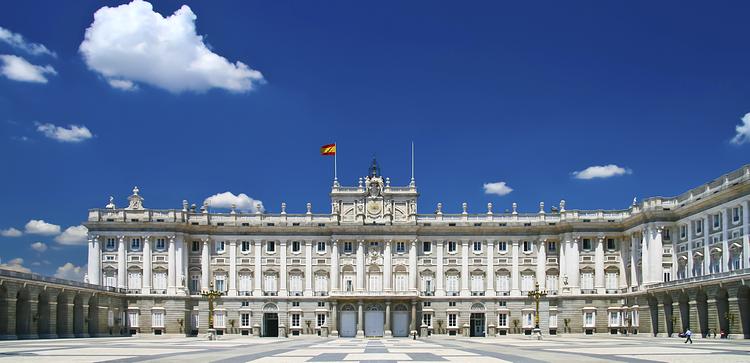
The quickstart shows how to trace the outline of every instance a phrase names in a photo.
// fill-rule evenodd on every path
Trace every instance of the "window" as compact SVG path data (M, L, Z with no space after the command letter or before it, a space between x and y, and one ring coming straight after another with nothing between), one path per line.
M302 275L298 274L294 274L290 276L289 291L293 293L298 293L303 291L303 280Z
M671 269L667 268L664 268L663 270L663 274L664 282L667 282L671 281Z
M687 238L687 226L685 225L680 225L680 238L683 239Z
M128 313L128 325L131 327L135 327L135 328L139 327L139 311L137 310L129 310Z
M433 327L432 326L432 314L423 314L423 319L422 324L427 326L429 328Z
M223 253L225 250L225 241L216 241L215 248L216 252L219 253Z
M223 311L214 311L214 327L217 328L225 328L226 326L225 312Z
M128 275L128 289L134 290L139 289L141 289L141 272L129 272Z
M450 293L457 293L459 290L459 280L458 275L450 275L446 276L446 291Z
M607 249L610 250L615 250L616 246L615 245L615 240L611 238L610 238L608 239L607 240Z
M713 221L713 227L714 229L718 229L720 227L721 219L721 214L719 213L715 213L717 214L714 214L712 219Z
M395 276L395 291L407 291L408 289L408 275L405 273L396 273Z
M507 242L505 241L499 241L498 244L498 250L501 252L506 252L507 250Z
M379 243L376 241L370 241L369 245L371 245L369 246L375 248L379 246Z
M199 252L201 249L200 245L200 241L192 241L192 243L191 250L194 252Z
M157 328L163 328L164 326L164 312L162 311L153 311L152 314L152 327Z
M431 275L427 275L422 277L422 283L423 291L426 292L433 292L433 278Z
M326 250L326 242L324 241L318 241L317 244L317 252L325 252Z
M241 319L241 327L249 327L250 325L250 314L248 313L242 313L241 315L240 313Z
M316 325L317 327L321 327L325 325L326 323L326 314L317 314Z
M115 248L115 239L113 238L107 238L105 248L108 250L114 250Z
M429 301L424 301L423 303L423 307L431 307L431 302Z
M138 251L136 250L140 250L140 240L139 238L135 238L131 240L131 250Z
M267 241L266 248L267 248L267 252L271 253L275 252L275 241Z
M107 315L107 326L109 327L113 327L114 325L114 311L110 310L108 310Z
M523 252L530 252L532 249L531 242L529 241L523 241Z
M550 328L557 328L557 314L550 314L549 317L549 324L548 324Z
M166 244L165 239L161 238L157 238L159 239L156 239L156 244L155 246L156 250L163 250L166 248Z
M448 314L448 326L451 327L457 327L457 314Z
M507 306L507 302L503 300L504 301L498 301L498 306L501 307L505 307Z
M277 277L274 275L266 275L265 278L265 291L268 292L276 292L277 290Z
M397 253L401 253L405 252L405 242L396 242L396 251Z
M481 252L482 250L482 242L480 241L474 241L473 244L473 251L476 252Z
M527 312L523 314L523 327L526 328L530 328L534 326L534 313L532 312Z
M736 253L732 253L732 255L730 257L730 266L731 270L736 270L740 268L741 260L741 256Z
M581 275L581 289L584 290L593 290L594 288L594 274L591 272L583 272Z
M505 313L502 313L498 314L498 326L501 327L507 328L508 326L508 315Z
M192 274L190 277L190 285L189 287L191 292L196 293L200 292L200 282L201 276L198 274Z
M431 252L431 242L429 241L423 241L423 251L424 253L428 253Z
M669 228L664 228L662 235L665 240L671 240L671 233Z
M249 307L250 305L249 301L242 301L241 303L241 307Z
M586 238L584 239L583 240L583 250L587 250L587 251L592 249L592 244L591 239Z
M292 301L292 307L298 307L300 306L300 302L298 301Z
M239 276L239 289L240 295L248 295L252 290L252 276L248 273L241 273Z
M454 301L449 301L449 307L454 307L456 306L456 302Z
M301 244L300 241L292 241L292 252L300 252L301 248Z
M300 325L300 314L292 314L291 317L291 326L294 327L299 327Z
M736 207L732 208L732 221L735 222L735 223L740 221L741 217L741 207Z
M117 287L117 273L113 271L109 272L105 272L104 277L105 275L104 283L105 281L104 286L111 287Z
M315 277L315 292L319 292L323 293L328 291L328 281L327 276L323 275L318 275L316 276Z
M618 283L618 273L614 272L608 272L607 274L606 272L606 277L605 288L608 290L613 290L617 289Z
M696 221L695 230L696 228L696 233L700 234L701 232L702 234L703 226L703 220L701 219Z
M555 252L556 250L556 242L552 241L550 242L548 242L548 251L551 252Z
M584 315L584 326L587 327L593 327L594 325L595 320L594 319L594 312L585 312Z
M219 274L215 275L215 287L216 291L223 292L227 291L226 290L226 275L222 274Z
M166 290L167 286L167 273L165 272L155 272L153 275L153 288L157 290Z
M344 242L344 252L347 253L351 253L353 249L352 246L352 242Z
M510 291L510 280L508 275L498 275L497 278L497 287L498 291L502 292L506 292Z
M448 252L451 253L455 253L457 249L457 243L454 241L449 241L448 244Z
M615 327L620 325L619 318L620 316L620 312L618 311L611 311L609 315L609 325Z
M324 301L318 301L317 305L319 306L317 307L324 307L326 306L326 302Z
M522 275L521 286L521 291L524 293L534 290L534 276L529 274L525 274L527 275Z
M242 241L241 244L241 252L246 253L250 252L250 242L248 241Z
M474 292L480 292L484 291L484 285L483 276L481 275L472 275L471 278L471 291Z

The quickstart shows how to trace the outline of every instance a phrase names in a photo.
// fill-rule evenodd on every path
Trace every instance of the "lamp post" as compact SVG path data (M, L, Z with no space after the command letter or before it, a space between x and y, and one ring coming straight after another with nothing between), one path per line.
M541 339L541 330L539 324L539 302L541 298L546 296L547 292L543 290L539 290L539 286L538 282L536 282L534 291L529 291L527 295L535 300L535 325L533 331L534 335L539 339Z
M213 283L209 283L209 290L205 290L200 294L208 299L209 311L209 318L208 316L209 328L208 330L209 334L209 339L213 340L215 334L215 330L213 324L213 318L214 308L213 304L214 300L221 296L221 292L217 291L213 289Z

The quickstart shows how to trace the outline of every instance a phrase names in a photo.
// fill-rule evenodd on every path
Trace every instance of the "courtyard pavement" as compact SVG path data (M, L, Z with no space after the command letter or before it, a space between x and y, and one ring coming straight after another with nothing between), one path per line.
M681 338L585 336L546 337L541 341L516 336L492 338L480 338L444 337L413 340L409 338L379 339L326 339L314 337L285 339L269 338L225 337L215 342L199 338L163 337L106 338L5 341L0 341L0 362L148 362L253 362L257 363L340 362L352 363L447 362L487 363L492 362L705 362L713 363L750 362L750 340L695 339L693 344L684 344Z

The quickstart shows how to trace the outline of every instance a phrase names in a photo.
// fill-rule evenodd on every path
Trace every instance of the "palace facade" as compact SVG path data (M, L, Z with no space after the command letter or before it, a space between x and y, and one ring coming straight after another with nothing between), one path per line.
M481 213L470 213L465 202L460 214L443 213L440 203L433 214L417 214L418 192L413 178L407 186L393 186L373 162L369 173L354 186L342 186L335 180L330 193L331 204L329 213L314 213L309 202L305 214L288 213L283 202L279 213L242 213L233 209L216 214L206 205L199 207L184 201L181 208L168 210L145 208L139 190L135 187L126 208L118 208L112 201L103 209L90 209L86 225L89 230L88 283L124 291L127 301L127 331L136 334L201 334L208 329L208 304L201 292L210 289L223 293L214 303L213 321L218 333L263 336L315 334L323 336L401 336L438 334L476 336L531 333L535 320L535 306L527 294L537 287L548 294L541 301L539 323L543 334L650 334L667 335L688 329L706 334L713 329L748 338L750 331L750 244L750 166L743 167L678 196L648 198L621 210L578 210L566 208L565 200L548 210L542 202L535 213L519 212L514 202L511 212L496 213L491 203Z

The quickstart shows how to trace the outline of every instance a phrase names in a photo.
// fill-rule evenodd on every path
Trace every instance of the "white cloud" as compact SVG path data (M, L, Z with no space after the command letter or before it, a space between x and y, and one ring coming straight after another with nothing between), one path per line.
M94 21L85 32L85 37L79 48L88 67L102 75L113 87L130 90L135 83L145 83L177 93L185 91L201 92L213 88L220 88L235 92L245 92L264 82L263 74L238 61L232 64L225 58L211 51L204 42L204 38L196 33L196 16L186 4L166 18L154 11L151 3L135 0L130 3L114 7L101 7L94 15Z
M243 193L236 195L227 191L227 192L216 194L205 199L204 202L208 203L210 207L219 208L230 208L234 204L238 210L247 211L254 213L260 209L261 213L264 209L262 201L254 199Z
M55 125L50 123L42 124L37 123L37 130L49 138L62 142L75 143L84 141L93 137L92 133L90 131L86 126L70 125L67 128Z
M0 264L0 268L10 270L16 271L20 272L31 273L31 270L23 265L24 260L21 258L14 258L6 263L2 263Z
M137 85L136 85L131 81L127 80L113 79L109 79L108 82L112 87L127 91L134 91L138 89Z
M60 226L48 223L43 220L30 220L25 226L25 232L30 234L49 235L56 235L60 233Z
M4 230L0 230L0 235L4 237L19 237L24 233L19 230L12 227Z
M581 171L575 171L571 174L577 179L587 180L597 178L607 178L620 175L631 174L632 172L631 170L612 164L600 166L591 166Z
M48 248L46 244L42 242L35 242L31 244L31 248L36 251L42 253L40 252L45 252L47 249Z
M505 183L507 182L492 182L490 183L486 183L483 185L485 194L494 194L499 196L503 196L510 193L514 190Z
M746 142L750 141L750 113L746 113L741 119L743 123L736 126L736 135L732 138L731 143L738 145L744 144Z
M87 271L86 266L76 266L73 264L68 262L58 268L54 276L54 277L62 279L78 281L82 282Z
M55 236L55 241L62 245L83 245L87 244L87 237L88 229L82 225L77 226L72 226L67 228L63 233L56 237Z
M11 31L0 26L0 41L4 42L17 49L19 49L31 55L43 55L45 54L53 57L57 57L56 53L51 51L42 44L27 42L21 34L11 32Z
M2 67L0 67L0 74L12 80L26 82L43 83L47 83L48 81L44 74L49 74L53 75L58 74L51 65L40 66L29 63L26 59L18 56L4 54L6 55L0 55L0 60L2 63Z

